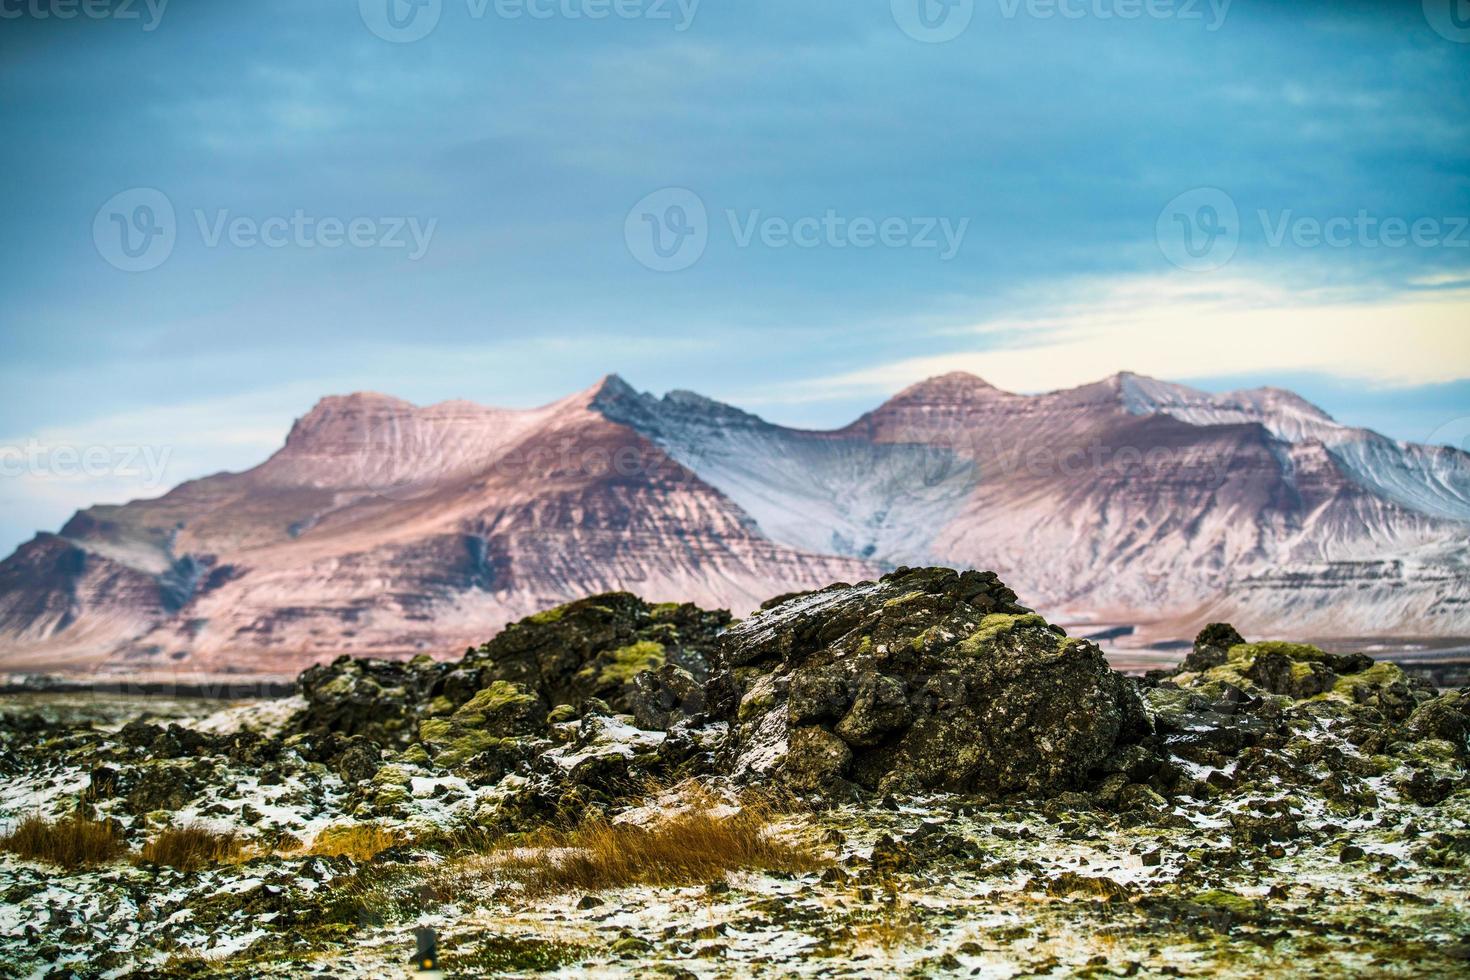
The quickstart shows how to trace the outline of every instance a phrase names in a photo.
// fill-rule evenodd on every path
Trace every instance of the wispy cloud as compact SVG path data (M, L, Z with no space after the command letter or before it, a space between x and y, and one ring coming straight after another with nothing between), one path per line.
M904 358L874 367L812 378L799 385L807 397L838 397L856 392L890 392L926 377L959 370L974 373L999 386L1019 391L1051 390L1089 382L1119 370L1130 370L1174 380L1263 372L1319 372L1378 385L1403 386L1440 383L1470 376L1470 289L1401 294L1349 302L1295 295L1275 284L1240 278L1204 283L1177 276L1076 284L1071 295L1028 315L987 320L950 333L974 337L974 349Z

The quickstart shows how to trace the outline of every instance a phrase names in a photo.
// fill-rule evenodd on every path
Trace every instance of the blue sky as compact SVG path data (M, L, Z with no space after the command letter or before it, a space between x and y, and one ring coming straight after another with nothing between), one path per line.
M1072 386L1125 368L1215 389L1264 383L1292 386L1344 420L1413 440L1470 437L1470 33L1428 4L1291 4L1241 0L964 0L925 29L911 0L427 0L421 9L396 0L397 30L382 0L133 3L113 16L60 18L66 0L25 0L0 22L0 204L8 233L0 241L0 447L152 448L167 464L148 476L120 463L79 473L57 464L0 475L0 551L90 503L156 493L182 478L258 463L319 395L371 388L422 402L458 397L517 406L549 401L615 370L643 389L693 388L793 425L836 426L929 372L962 367L1018 391ZM655 228L680 247L667 259L650 248Z

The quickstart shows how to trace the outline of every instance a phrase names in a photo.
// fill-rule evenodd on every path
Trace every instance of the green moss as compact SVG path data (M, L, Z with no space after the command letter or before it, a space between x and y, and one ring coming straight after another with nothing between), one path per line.
M400 761L406 765L423 766L429 765L430 759L427 752L422 744L416 742L403 751L399 757Z
M517 704L534 704L536 699L520 685L502 680L498 680L478 692L455 712L453 718L458 725L471 727L483 724L486 713L495 713Z
M432 718L421 721L419 727L419 738L421 742L440 743L450 740L453 727L452 722L446 718Z
M560 704L553 707L549 713L547 719L548 725L554 725L577 720L578 714L573 706L566 704Z
M373 785L380 787L395 787L408 785L412 777L412 771L403 766L391 764L381 767L373 778Z
M1215 889L1195 894L1190 900L1196 904L1209 906L1229 912L1234 919L1247 921L1257 916L1258 910L1256 903L1252 900L1228 891Z
M981 622L978 629L961 644L960 650L968 655L980 652L984 647L992 645L1004 636L1018 629L1047 626L1045 620L1038 614L1013 614L995 613L986 616Z
M1310 662L1298 661L1293 661L1291 668L1291 673L1294 680L1300 681L1305 680L1313 675L1312 666Z
M1240 645L1232 649L1232 658L1225 663L1196 674L1181 675L1174 680L1181 687L1193 689L1212 697L1217 696L1223 690L1222 685L1226 685L1250 692L1260 691L1259 686L1245 675L1254 664L1254 653L1242 659L1234 657L1234 651L1243 649L1246 645Z
M1351 697L1354 689L1361 687L1380 687L1398 683L1407 683L1407 675L1397 665L1387 662L1380 662L1359 673L1344 676L1338 679L1331 693Z
M374 803L377 807L384 808L408 802L411 798L410 793L405 789L396 787L379 790L374 797Z
M769 675L762 678L744 694L737 710L737 720L746 721L763 714L770 710L776 704L776 693L774 683Z
M932 646L940 636L938 627L930 627L919 634L915 636L911 642L912 649L916 652L922 652Z
M546 625L553 624L560 621L564 616L568 607L564 605L540 612L526 618L526 622L538 625Z
M629 681L640 672L657 668L665 662L665 649L662 644L652 641L642 641L614 650L600 665L597 677L600 685L620 685Z
M922 591L911 591L902 595L889 600L884 603L884 608L892 608L924 597L926 593Z
M1239 644L1229 649L1228 656L1230 663L1238 662L1251 663L1262 654L1271 653L1283 654L1294 661L1309 662L1324 662L1328 655L1319 648L1311 645L1281 641L1263 641L1257 643Z
M658 603L651 607L650 614L651 618L658 620L672 618L681 608L683 604L674 602L668 602L664 603Z
M634 956L652 951L652 945L647 941L637 936L626 936L615 941L610 948L612 952L620 956Z
M451 741L434 759L436 765L447 768L452 768L463 764L476 755L500 745L505 740L482 731L471 731Z
M471 950L446 952L441 959L442 966L451 974L460 975L489 976L511 974L542 973L560 969L589 958L591 952L587 947L563 941L487 934L480 937Z

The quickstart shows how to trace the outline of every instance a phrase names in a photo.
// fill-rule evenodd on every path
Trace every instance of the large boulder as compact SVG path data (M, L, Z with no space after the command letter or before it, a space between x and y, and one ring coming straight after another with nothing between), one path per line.
M1181 670L1170 679L1175 686L1218 700L1233 691L1253 697L1279 697L1298 701L1329 702L1371 707L1387 720L1397 722L1407 719L1420 702L1433 693L1391 662L1377 662L1362 653L1334 654L1308 644L1278 641L1233 644L1226 652L1226 659L1201 670Z
M1470 692L1460 691L1446 693L1422 703L1408 720L1406 727L1409 736L1418 739L1440 739L1450 743L1459 755L1470 755Z
M505 681L495 681L449 713L424 719L419 726L419 741L437 766L448 768L457 767L486 752L503 755L509 741L541 735L547 728L547 709L545 704L522 685Z
M1197 634L1190 653L1183 662L1180 669L1184 671L1202 671L1225 663L1228 658L1228 651L1234 646L1245 643L1244 639L1234 627L1225 623L1210 623Z
M600 700L620 712L632 711L633 680L642 672L673 664L703 683L708 671L707 660L717 637L731 619L727 611L706 611L692 604L650 604L629 593L610 593L573 602L535 615L518 622L467 655L452 676L463 679L458 691L446 691L452 702L497 682L515 683L550 706L566 703L579 709L590 700Z
M297 687L307 705L295 721L296 731L314 735L364 736L385 745L402 745L414 735L417 716L449 667L426 656L419 656L407 662L343 656L328 664L312 666L298 677Z
M778 780L799 791L868 790L1050 793L1080 785L1118 747L1147 734L1148 722L1133 682L1110 669L1096 645L1069 637L1020 604L994 573L927 568L898 570L876 582L836 586L786 599L731 627L719 640L718 673L710 683L708 711L731 722L728 750L734 775L752 781Z

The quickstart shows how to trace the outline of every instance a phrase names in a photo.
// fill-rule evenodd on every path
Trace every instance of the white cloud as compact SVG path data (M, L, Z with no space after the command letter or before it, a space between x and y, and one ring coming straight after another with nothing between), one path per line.
M1277 286L1245 278L1199 282L1175 276L1131 279L1110 284L1080 283L1062 300L1020 316L984 321L949 334L974 337L982 349L914 357L804 383L811 394L837 395L866 391L892 391L927 377L959 370L971 372L1002 388L1020 391L1043 391L1080 385L1124 369L1176 381L1236 374L1316 372L1383 386L1430 384L1470 377L1470 289L1404 294L1368 301L1296 294Z

